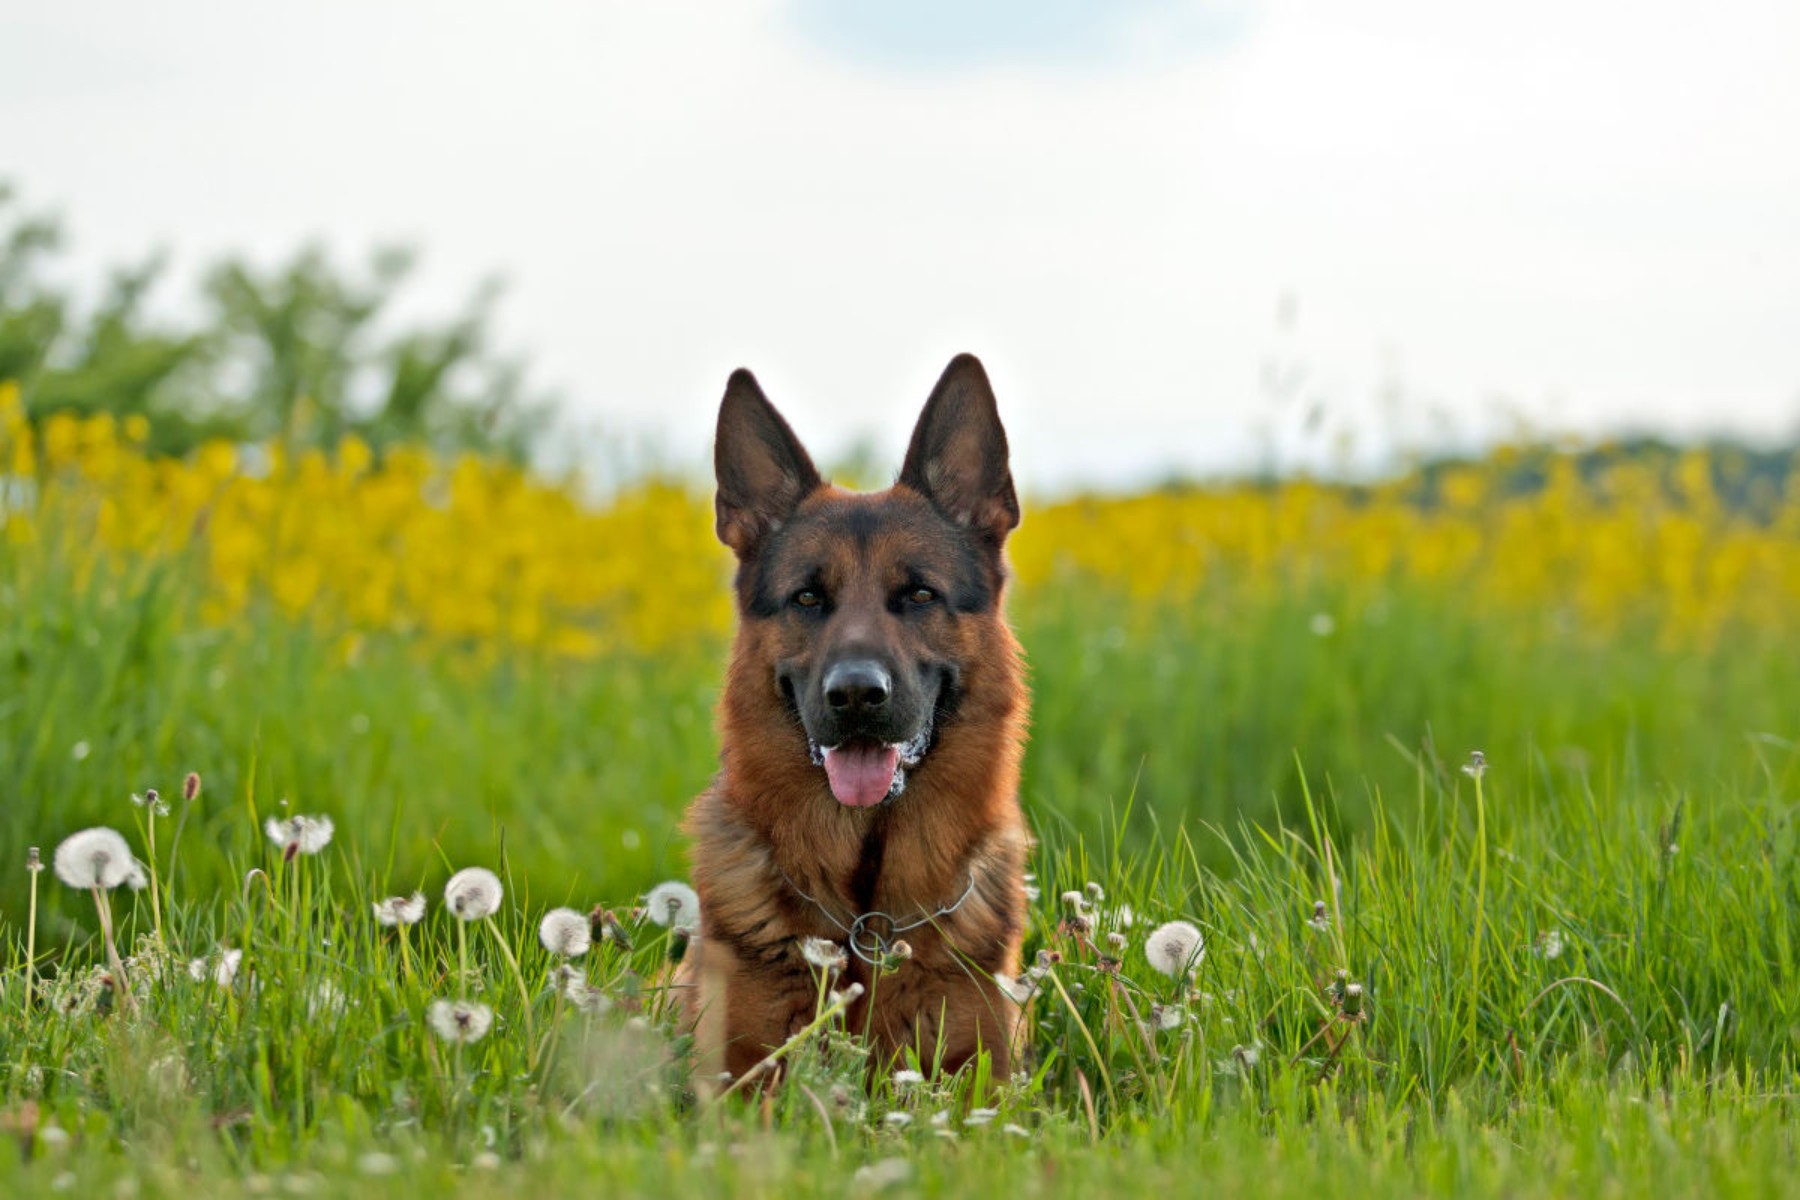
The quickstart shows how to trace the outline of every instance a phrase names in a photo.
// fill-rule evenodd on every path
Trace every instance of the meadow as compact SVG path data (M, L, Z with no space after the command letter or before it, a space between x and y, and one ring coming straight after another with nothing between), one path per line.
M770 1097L696 1105L661 986L685 938L645 896L686 872L680 815L717 760L709 716L732 619L706 491L688 481L547 479L496 461L342 442L330 453L212 442L180 458L152 455L144 423L61 416L31 426L15 390L0 392L0 1191L104 1195L599 1192L607 1194L1091 1194L1095 1189L1284 1194L1769 1194L1793 1190L1800 1017L1796 788L1800 785L1800 474L1701 449L1626 455L1527 445L1358 487L1295 479L1027 501L1009 607L1030 659L1036 707L1022 799L1037 835L1028 1068L1012 1080L865 1077L857 1043L828 1018L788 1054L789 1085ZM63 840L92 825L116 828L130 849L111 890L70 886L50 864ZM493 869L503 894L491 914L446 900L446 883L468 867ZM1173 921L1198 929L1204 953L1171 965L1150 935ZM593 945L545 944L539 921L559 906L577 911ZM383 901L423 895L416 925Z

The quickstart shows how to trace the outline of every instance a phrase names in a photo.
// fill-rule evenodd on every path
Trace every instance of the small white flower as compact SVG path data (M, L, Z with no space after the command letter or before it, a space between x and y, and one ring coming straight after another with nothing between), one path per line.
M924 1074L920 1071L909 1069L902 1069L894 1072L893 1081L898 1086L904 1087L922 1084L925 1080Z
M71 756L74 761L80 762L88 758L91 752L91 747L89 742L85 740L79 740L71 748Z
M329 816L311 816L298 814L285 818L270 817L265 822L265 832L271 841L283 848L285 858L292 859L298 854L312 855L322 851L330 842L334 832L333 822Z
M1314 905L1312 914L1306 924L1317 933L1324 933L1330 931L1330 924L1328 907L1325 901L1317 900Z
M997 1108L982 1107L971 1110L963 1122L967 1126L981 1126L990 1122L1000 1113Z
M57 847L52 860L55 873L68 886L85 889L98 888L110 890L128 882L141 873L128 845L120 834L107 827L95 827L72 834Z
M904 1111L890 1111L883 1116L884 1124L892 1128L904 1128L910 1125L914 1119L912 1114Z
M1015 1123L1007 1123L1002 1127L1004 1133L1017 1137L1028 1138L1032 1135L1029 1130Z
M699 927L700 905L697 893L687 884L677 881L668 881L659 884L648 893L645 902L646 916L657 925L677 929L693 930Z
M808 936L800 939L799 945L802 956L807 963L817 969L835 973L844 970L848 963L848 956L843 946L828 939Z
M1097 905L1105 900L1105 892L1102 885L1094 881L1088 881L1085 886L1086 893L1093 902Z
M446 1042L467 1044L477 1042L488 1032L493 1020L493 1012L487 1005L471 1001L451 1001L439 1000L433 1002L428 1013L428 1020L434 1032Z
M1023 889L1028 902L1036 903L1041 897L1041 889L1037 882L1037 878L1034 873L1026 872L1022 877Z
M1062 893L1060 898L1064 906L1077 915L1084 913L1088 906L1088 898L1085 892L1077 890L1070 890Z
M426 908L426 901L422 892L415 891L410 897L392 896L372 905L379 924L389 927L415 924L423 918Z
M446 884L445 899L453 914L464 921L480 920L493 916L500 908L504 892L501 881L492 871L479 867L464 868L452 876Z
M1560 930L1552 929L1541 933L1533 952L1546 960L1552 960L1560 956L1564 949L1563 937Z
M1462 766L1463 773L1477 780L1481 779L1485 773L1487 766L1484 753L1479 750L1471 750L1468 761Z
M189 960L187 966L187 971L191 979L196 982L201 982L206 978L208 971L208 964L205 958L196 958Z
M541 920L539 931L541 942L549 952L568 958L579 957L590 949L592 942L592 926L585 915L571 908L561 907L548 911Z
M1160 926L1146 938L1145 953L1152 967L1170 978L1186 978L1204 957L1204 940L1200 930L1189 921L1172 921Z

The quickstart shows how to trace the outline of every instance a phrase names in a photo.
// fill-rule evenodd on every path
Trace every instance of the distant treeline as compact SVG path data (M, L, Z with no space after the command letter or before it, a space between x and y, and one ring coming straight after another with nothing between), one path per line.
M284 264L264 271L235 256L218 261L205 272L198 303L179 307L192 315L184 321L150 311L147 299L167 267L161 254L112 270L99 301L82 305L51 269L62 246L62 229L55 218L25 210L8 185L0 182L0 381L16 381L34 422L59 412L147 418L151 451L178 455L211 437L324 447L354 433L378 449L396 442L422 442L443 450L471 449L525 460L550 417L551 402L527 386L523 361L494 351L489 328L497 285L478 285L453 317L399 326L391 310L416 260L407 249L380 249L359 269L344 269L319 248L304 248Z

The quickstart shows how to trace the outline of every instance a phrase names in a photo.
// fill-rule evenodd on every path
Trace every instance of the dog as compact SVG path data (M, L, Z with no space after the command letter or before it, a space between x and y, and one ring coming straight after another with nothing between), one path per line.
M1006 1079L1013 1069L1020 1010L996 978L1017 976L1026 912L1024 865L1031 841L1016 794L1029 705L1022 654L1002 612L1005 540L1021 519L1004 432L987 374L974 356L952 360L924 405L895 485L863 495L829 485L748 370L731 375L719 412L715 450L717 535L735 554L736 635L717 716L721 769L687 815L701 925L676 977L685 1020L695 1037L695 1079L702 1091L743 1077L817 1015L820 979L802 939L835 943L847 1024L872 1046L871 1071L895 1068L910 1051L925 1070L955 1072L988 1054L993 1078Z

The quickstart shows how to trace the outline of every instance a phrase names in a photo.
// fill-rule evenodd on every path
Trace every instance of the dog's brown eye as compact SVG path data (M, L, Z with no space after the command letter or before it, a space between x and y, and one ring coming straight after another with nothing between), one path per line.
M816 608L822 604L822 597L820 593L811 589L805 589L795 595L792 602L797 606L805 608Z
M937 593L928 587L917 587L910 592L908 598L910 602L916 605L927 605L937 600Z

